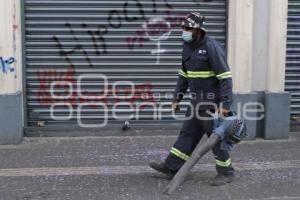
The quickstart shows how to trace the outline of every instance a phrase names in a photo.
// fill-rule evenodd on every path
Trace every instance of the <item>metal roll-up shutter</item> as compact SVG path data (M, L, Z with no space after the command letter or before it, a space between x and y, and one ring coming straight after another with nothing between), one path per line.
M209 34L221 42L225 46L226 40L227 0L202 1L192 0L166 0L162 1L150 0L132 0L128 1L112 0L25 0L25 32L26 78L28 126L35 126L39 125L52 126L80 125L86 127L101 127L106 119L109 124L122 124L128 117L133 124L152 124L171 123L175 122L170 111L171 95L175 87L177 78L177 71L181 65L181 56L182 46L180 22L186 14L192 11L198 11L207 17L206 28ZM182 108L182 116L186 108ZM188 98L184 102L188 102Z
M288 24L287 43L287 47L286 70L286 76L285 87L287 91L291 93L291 114L292 119L300 119L300 0L289 0L288 11Z

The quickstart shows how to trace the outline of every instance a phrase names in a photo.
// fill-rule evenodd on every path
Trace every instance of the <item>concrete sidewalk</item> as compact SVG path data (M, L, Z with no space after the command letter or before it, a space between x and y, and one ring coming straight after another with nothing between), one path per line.
M236 147L232 154L232 158L236 172L236 179L234 183L219 187L210 187L207 181L215 175L214 166L214 160L212 154L206 155L193 170L187 181L170 197L162 195L161 191L169 181L150 169L147 164L151 161L164 159L176 138L172 136L98 137L66 138L26 138L21 145L0 146L0 200L20 199L33 200L39 199L80 200L100 199L111 200L125 199L132 200L187 199L210 199L214 200L223 199L245 200L250 199L300 199L300 134L293 132L289 140L267 141L263 140L247 141Z

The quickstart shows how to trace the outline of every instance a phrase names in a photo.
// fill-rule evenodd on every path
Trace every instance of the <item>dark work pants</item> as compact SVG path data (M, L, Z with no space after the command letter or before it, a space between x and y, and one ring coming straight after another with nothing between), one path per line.
M167 167L174 171L178 171L180 168L189 157L205 133L209 136L211 135L213 127L213 121L211 116L206 113L206 111L199 111L199 116L208 118L207 120L199 119L195 115L190 119L185 121L178 137L168 156L165 161ZM220 149L220 141L213 149L214 154L216 162L216 169L218 173L225 174L233 174L234 170L232 166L230 157L229 152L224 150ZM190 108L185 115L190 116Z

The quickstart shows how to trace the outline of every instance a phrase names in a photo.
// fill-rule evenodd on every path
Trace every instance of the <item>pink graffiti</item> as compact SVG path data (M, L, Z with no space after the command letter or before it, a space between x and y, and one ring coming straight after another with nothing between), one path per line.
M144 29L146 29L147 34L151 37L158 37L162 35L166 34L170 32L170 28L168 24L168 22L164 21L159 21L155 23L153 23L147 22Z
M113 105L120 102L127 102L132 105L139 102L148 103L155 103L152 90L152 83L143 83L135 85L133 89L128 87L124 88L116 88L114 92L111 85L109 85L105 94L107 95L104 95L99 92L83 91L80 96L75 88L72 93L69 93L70 87L69 83L74 87L77 81L75 75L74 69L70 67L67 71L63 72L59 72L55 70L51 70L39 71L37 72L39 84L38 92L37 94L38 98L38 102L42 105L49 105L55 103L62 103L69 104L75 107L80 103L89 103L91 108L96 108L98 103L103 103L106 105L111 104ZM55 90L60 89L63 91L54 95L56 96L68 96L65 98L56 98L51 95L51 84L54 82L58 83L55 86ZM116 97L109 100L110 95L112 97L115 93ZM122 98L117 97L119 96L122 96Z
M181 14L173 16L170 13L170 11L166 11L167 16L164 19L164 21L159 21L159 22L155 24L147 22L143 28L139 30L137 30L134 36L126 38L127 44L128 49L132 50L136 47L143 47L145 42L149 41L149 37L147 37L147 33L151 36L155 36L164 34L168 32L172 29L176 27L181 24L181 22L185 19L186 15ZM167 24L168 22L170 25L169 27Z
M18 27L16 19L16 5L14 2L13 9L14 9L13 14L13 32L15 33L17 31Z
M62 95L61 96L68 94L69 88L69 86L65 83L63 82L70 82L71 84L75 84L76 82L75 77L74 79L75 72L73 68L69 68L66 72L59 72L56 70L49 70L39 71L37 72L39 84L38 93L38 101L42 104L49 104L58 102L51 96L50 88L52 82L57 82L56 88L64 88L64 92L60 94ZM55 94L58 96L60 95Z

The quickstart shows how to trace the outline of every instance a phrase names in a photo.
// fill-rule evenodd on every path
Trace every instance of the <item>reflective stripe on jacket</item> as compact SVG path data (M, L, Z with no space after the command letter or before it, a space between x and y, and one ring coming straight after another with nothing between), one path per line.
M197 96L191 100L193 104L208 102L212 103L221 104L225 108L230 109L230 105L232 104L232 75L228 66L225 53L221 45L215 40L208 36L204 35L201 41L195 41L190 44L188 43L184 43L182 58L182 67L179 71L179 75L176 88L174 94L174 101L180 102L189 87L190 92ZM202 105L199 109L211 109L211 106Z

